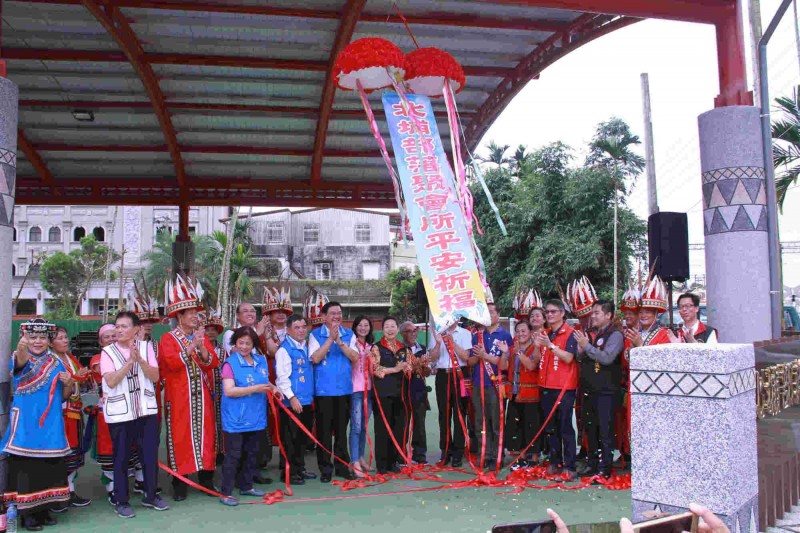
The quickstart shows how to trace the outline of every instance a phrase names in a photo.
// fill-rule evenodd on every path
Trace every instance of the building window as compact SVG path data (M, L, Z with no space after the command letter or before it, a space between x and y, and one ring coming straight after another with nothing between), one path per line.
M316 274L315 276L317 280L332 280L332 262L324 262L322 263L316 263Z
M15 227L13 227L13 242L17 242L17 228Z
M380 279L380 263L376 262L362 262L362 275L364 280L376 280Z
M16 276L16 265L12 263L12 276Z
M370 243L371 239L371 232L369 224L356 224L355 229L355 243Z
M79 226L74 229L73 234L73 242L78 242L83 238L86 236L86 232L85 228Z
M98 242L104 242L105 240L105 232L104 228L100 227L95 227L92 232L94 236Z
M29 242L42 242L42 232L41 228L37 226L32 226L29 231Z
M303 231L303 239L304 243L315 243L319 242L319 235L320 231L319 224L305 224Z
M194 226L189 226L188 230L190 235L196 235L196 227Z
M62 241L61 230L59 227L50 227L48 234L48 241L52 243L58 243Z
M283 223L279 222L269 222L267 225L267 244L284 244L284 227Z
M20 315L36 315L36 300L32 299L19 299L16 305L15 314Z

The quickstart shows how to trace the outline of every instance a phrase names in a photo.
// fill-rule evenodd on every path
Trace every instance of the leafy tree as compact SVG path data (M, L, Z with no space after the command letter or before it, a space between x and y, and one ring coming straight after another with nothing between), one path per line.
M413 270L406 267L402 267L391 271L387 275L387 282L392 289L391 296L391 307L388 314L395 316L402 321L406 320L410 320L414 322L426 322L425 311L426 311L416 297L416 292L417 280L422 278L418 267Z
M604 166L587 164L576 169L572 164L575 158L571 148L559 141L543 147L527 156L516 180L506 168L495 168L486 172L485 178L506 224L508 235L503 236L494 220L494 215L478 185L472 185L475 213L484 233L475 239L482 254L493 294L502 308L509 311L514 291L522 286L535 288L545 297L558 297L557 287L565 288L567 282L583 274L587 275L601 294L606 297L611 297L613 284L613 207L618 184L612 173ZM632 259L645 249L644 240L647 225L622 203L618 210L620 271L630 272Z
M77 317L80 310L80 302L88 290L92 282L103 278L109 258L108 248L98 243L93 234L80 239L81 247L66 254L62 252L56 252L43 261L40 270L40 279L45 290L53 296L56 301L55 309L47 315L52 318L65 319ZM112 250L110 257L111 266L119 260L120 255ZM116 273L112 273L112 279L116 278Z
M503 168L514 162L514 160L505 156L506 153L510 147L509 145L499 145L494 141L490 141L488 148L489 152L487 157L478 157L479 160L486 163L491 163L497 165L498 168Z
M780 97L775 100L782 118L772 123L773 153L773 162L776 169L775 184L778 205L782 213L783 203L788 189L797 183L800 172L800 87L793 91L792 97Z
M613 301L616 307L618 292L618 215L619 193L625 194L627 190L625 178L630 177L635 178L645 168L645 161L643 157L633 152L631 147L642 143L637 136L633 135L625 122L617 118L600 124L590 145L590 154L587 160L587 164L597 166L611 172L615 189L614 197L613 234L614 259L613 266Z

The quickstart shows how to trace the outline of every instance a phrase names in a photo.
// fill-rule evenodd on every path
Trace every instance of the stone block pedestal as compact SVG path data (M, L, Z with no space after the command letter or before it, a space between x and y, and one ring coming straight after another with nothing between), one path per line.
M758 533L758 479L756 421L756 376L753 345L735 344L670 344L633 349L631 353L632 475L633 522L643 521L645 511L684 512L692 502L702 503L723 519L733 533Z

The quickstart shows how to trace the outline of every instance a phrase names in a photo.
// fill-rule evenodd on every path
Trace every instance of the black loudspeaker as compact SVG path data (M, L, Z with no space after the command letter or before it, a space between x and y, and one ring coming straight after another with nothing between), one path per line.
M649 216L648 221L648 245L650 266L651 270L655 262L654 273L660 276L665 281L686 281L689 277L689 262L688 221L686 213L666 212L660 212Z
M427 308L428 306L427 296L422 278L419 278L416 283L416 295L417 305Z

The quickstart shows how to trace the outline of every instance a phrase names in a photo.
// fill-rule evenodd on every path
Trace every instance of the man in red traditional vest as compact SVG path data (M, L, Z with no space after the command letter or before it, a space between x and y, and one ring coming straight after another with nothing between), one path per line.
M572 419L578 379L578 371L575 356L578 351L578 346L573 329L564 321L566 312L563 301L554 299L545 302L545 311L548 329L536 335L534 342L542 353L539 369L539 380L541 388L541 403L543 416L547 417L555 407L556 411L547 428L550 447L550 465L547 471L549 475L561 474L565 469L569 481L577 479L576 464L576 435L572 423ZM563 388L564 392L560 402L556 403Z
M670 330L661 326L657 321L658 315L667 310L667 292L665 284L658 276L654 276L647 284L642 294L640 313L640 331L632 330L625 331L626 338L630 340L631 347L637 347L661 344L680 341Z
M715 344L718 342L716 329L706 325L699 320L699 314L700 298L695 294L689 293L685 293L680 295L677 301L680 315L683 321L683 326L678 331L678 335L682 342L691 343L698 343Z
M216 455L216 436L215 413L213 398L213 369L219 367L219 360L213 347L206 337L203 328L198 328L199 322L198 311L203 309L201 301L202 289L191 280L178 275L174 284L169 280L165 289L166 311L169 317L177 319L178 327L162 336L159 349L158 366L164 377L168 459L170 468L183 476L198 472L200 485L213 491L213 477ZM185 501L189 487L175 476L172 480L174 501Z

